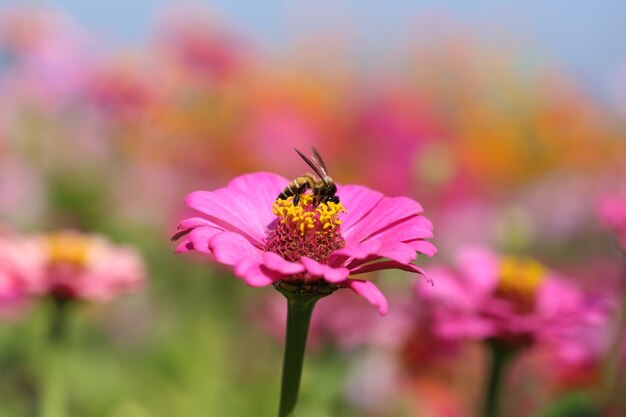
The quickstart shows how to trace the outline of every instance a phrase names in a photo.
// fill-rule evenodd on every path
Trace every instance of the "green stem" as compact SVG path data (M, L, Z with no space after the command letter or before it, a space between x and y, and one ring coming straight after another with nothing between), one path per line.
M626 252L622 252L622 259L623 279L621 283L622 287L621 292L621 303L619 311L619 315L617 329L606 359L604 374L605 378L605 402L609 405L618 403L620 398L619 391L622 381L623 376L621 371L620 359L624 346L624 342L626 339Z
M322 294L315 292L309 292L298 286L283 283L279 283L274 287L287 298L288 308L285 346L282 375L279 417L288 417L293 416L297 401L299 392L304 357L311 316L317 300L329 294Z
M48 332L48 342L46 346L45 357L45 365L43 369L41 392L41 399L39 415L42 417L65 417L66 413L65 406L65 348L67 338L69 307L68 302L63 300L53 299L53 304Z
M500 402L502 394L502 390L504 383L504 378L509 362L516 350L492 340L488 342L490 352L489 375L487 382L484 406L484 417L497 417L499 414Z

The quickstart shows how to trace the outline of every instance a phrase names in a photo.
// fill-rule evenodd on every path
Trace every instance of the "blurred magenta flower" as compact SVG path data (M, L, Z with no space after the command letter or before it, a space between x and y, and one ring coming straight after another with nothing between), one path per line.
M108 301L121 293L139 289L144 284L146 276L143 263L139 255L133 248L116 246L102 236L68 231L63 231L52 234L35 236L13 236L3 239L0 243L0 276L8 276L21 284L25 294L37 296L51 296L60 300L82 299L92 301Z
M14 238L10 233L0 230L0 315L5 316L10 316L19 311L27 299L26 282L22 279L20 275L14 272L22 266L26 267L23 257L28 248L19 240Z
M626 250L626 197L615 194L601 196L598 205L598 215L603 225L613 231L616 235L623 249Z
M572 336L579 333L580 326L593 326L604 322L604 311L602 307L588 299L583 292L533 259L500 256L485 248L468 248L459 252L456 261L456 269L434 268L431 275L438 284L427 291L417 288L418 293L429 305L433 319L434 331L442 337L455 339L462 338L497 341L503 345L516 348L529 346L537 342L552 342L559 346L565 355L575 355L580 350L575 347L580 341Z
M298 205L293 205L293 198L277 201L277 197L290 181L272 173L253 173L234 178L226 187L211 192L198 190L187 197L186 204L205 216L186 219L182 222L174 239L184 238L177 248L177 253L194 250L212 255L217 262L234 267L235 274L251 286L264 286L280 282L299 284L332 291L338 288L349 288L364 297L384 315L387 311L387 301L379 289L370 281L354 279L350 276L378 270L395 268L424 275L424 270L412 263L420 252L432 257L436 252L435 246L424 239L432 237L432 223L421 215L422 207L415 201L406 197L386 197L380 193L358 185L338 186L337 195L342 203L321 203L315 207L309 194L303 195Z

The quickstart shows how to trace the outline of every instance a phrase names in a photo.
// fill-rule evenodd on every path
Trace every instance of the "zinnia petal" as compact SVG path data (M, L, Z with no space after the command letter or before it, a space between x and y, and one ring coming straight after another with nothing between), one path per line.
M354 246L350 248L345 248L335 253L331 260L331 265L337 265L351 258L351 261L345 266L352 269L360 265L374 261L383 258L388 258L394 261L404 264L408 264L417 257L417 253L411 246L401 242L389 242L367 241L362 244Z
M244 259L252 257L253 258L260 257L263 253L261 250L255 247L245 238L237 233L229 232L219 232L211 237L209 241L209 247L210 251L218 262L228 265L236 265ZM196 232L197 228L193 231Z
M349 245L361 242L378 232L395 223L404 219L409 219L423 211L421 206L413 200L406 197L395 197L393 198L385 197L375 206L359 221L352 227L343 231L343 235L346 240L346 244Z
M227 187L235 189L242 195L245 195L245 200L250 203L253 208L259 212L254 216L258 219L263 229L276 218L272 213L271 208L277 196L286 186L290 182L285 178L276 174L265 172L259 172L245 175L234 178ZM270 210L259 210L264 207Z
M247 284L253 287L258 287L270 285L280 278L279 274L267 268L262 268L262 260L259 258L253 258L243 259L240 263L236 265L234 271L236 275L244 279Z
M291 275L303 272L305 269L304 265L298 263L290 262L286 260L280 256L272 252L264 252L263 255L263 264L268 268L274 271L279 272L285 275Z
M422 275L432 286L433 282L429 275L420 267L411 263L407 264L403 264L395 261L387 261L375 262L362 265L350 270L350 274L353 275L387 269L399 269L404 271L417 273Z
M333 265L338 265L350 258L359 260L368 258L379 250L381 246L381 242L377 241L368 241L361 244L349 246L343 248L334 252L329 259L329 263Z
M494 290L497 287L499 262L497 257L490 251L481 247L469 247L460 251L456 257L457 264L462 272L458 277L465 280L467 289L475 293L485 294Z
M383 240L406 241L417 239L431 238L433 235L432 231L433 231L432 223L422 215L413 215L413 216L400 219L379 230L370 236L367 240Z
M375 253L381 257L386 258L405 264L409 263L417 258L417 252L410 245L400 242L385 242L382 247Z
M405 242L406 244L411 246L412 249L429 257L432 257L437 254L437 249L434 244L428 241L420 239L417 240Z
M436 267L429 270L429 274L437 284L432 287L426 288L422 285L416 285L415 290L423 299L436 302L447 306L456 311L460 310L467 311L474 310L476 302L462 281L460 281L448 270L440 267Z
M315 276L322 277L327 281L333 283L337 283L346 280L350 272L347 268L339 267L341 268L335 268L328 265L322 264L308 257L303 256L300 261L309 273Z
M268 198L270 190L277 186L276 195L281 191L277 184L282 179L280 177L264 173L255 173L234 179L229 186L211 192L205 191L198 191L190 193L186 200L188 206L205 214L209 220L218 226L230 231L240 233L253 242L261 244L265 237L267 228L273 216L271 209L275 196L268 202L264 200ZM250 183L257 181L257 185L261 191L261 198L255 194L255 190L248 189ZM264 203L259 206L259 200ZM286 186L287 181L283 179Z
M216 225L208 220L204 218L198 217L194 217L186 219L185 219L179 224L178 229L191 229L202 226L207 226L216 227Z
M200 252L207 253L211 253L209 242L215 235L224 232L220 229L218 229L211 226L202 226L193 229L188 233L187 238L192 244L194 249Z
M380 314L385 315L388 310L388 304L386 299L382 293L375 284L370 281L356 280L351 279L347 281L347 286L355 292L360 295L367 299L372 305L378 307Z
M341 201L348 211L348 215L342 225L342 229L344 236L351 228L368 214L379 202L383 198L383 194L359 185L347 185L343 186L338 186L338 193L341 197Z
M175 253L177 254L184 253L189 251L194 250L194 246L192 242L188 239L185 239L176 246Z

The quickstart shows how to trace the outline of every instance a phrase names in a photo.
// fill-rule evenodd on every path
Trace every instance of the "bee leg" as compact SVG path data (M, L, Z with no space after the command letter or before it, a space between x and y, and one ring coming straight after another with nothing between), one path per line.
M313 205L316 207L320 204L321 200L321 192L319 188L315 188L314 191L313 201Z
M293 202L294 206L297 206L300 200L301 195L305 192L308 186L308 183L304 183L299 187L298 188L294 194L294 198Z

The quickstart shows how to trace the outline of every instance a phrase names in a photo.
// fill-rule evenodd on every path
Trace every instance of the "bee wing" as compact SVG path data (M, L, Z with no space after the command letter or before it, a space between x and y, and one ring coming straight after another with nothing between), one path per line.
M327 169L326 167L321 156L317 150L313 147L311 147L311 149L313 156L313 161L320 167L322 172L324 175L324 177L321 177L323 180L325 176L329 176L328 175Z
M313 160L313 161L306 156L300 151L298 149L294 148L294 149L300 156L315 172L318 176L319 178L323 180L326 176L327 175L325 169L323 169L322 165L321 167L317 160Z

